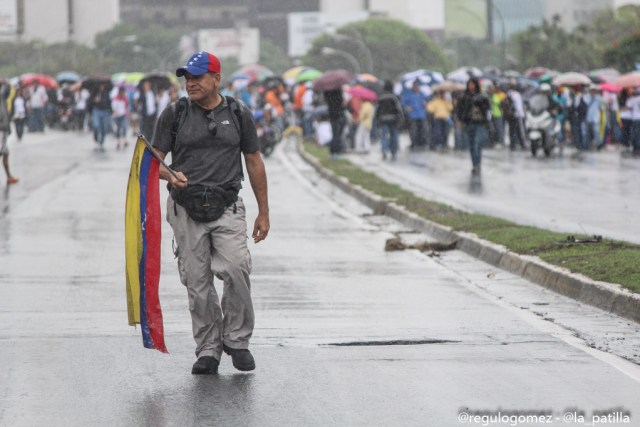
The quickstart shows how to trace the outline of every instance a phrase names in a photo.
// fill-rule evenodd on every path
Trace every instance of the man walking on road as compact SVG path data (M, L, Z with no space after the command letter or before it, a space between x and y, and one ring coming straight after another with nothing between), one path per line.
M257 200L259 212L255 221L252 235L256 243L266 238L270 227L266 175L258 144L255 125L250 110L230 97L224 97L219 94L221 65L218 57L206 52L198 52L191 56L186 66L176 69L177 77L185 77L188 96L167 107L161 114L156 127L153 143L161 158L171 151L175 177L166 168L161 168L160 177L170 182L171 193L167 203L167 218L175 234L180 280L187 287L197 359L191 374L216 374L223 351L231 356L233 364L238 370L247 371L255 369L254 359L248 348L254 325L254 314L250 291L251 258L247 245L247 229L244 204L238 195L243 177L241 155L243 153L253 192ZM224 282L224 290L220 304L214 285L214 276Z

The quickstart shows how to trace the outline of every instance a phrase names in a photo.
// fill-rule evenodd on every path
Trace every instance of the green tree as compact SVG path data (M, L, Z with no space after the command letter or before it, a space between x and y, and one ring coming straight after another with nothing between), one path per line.
M506 47L502 43L496 44L489 43L485 40L477 39L470 37L449 38L444 42L443 46L445 50L450 56L450 60L454 68L465 66L470 64L477 67L488 67L488 66L504 68L502 64L507 62L506 53Z
M323 48L327 47L347 53L356 59L361 72L371 73L382 79L393 79L403 73L421 68L444 72L448 67L446 59L440 48L423 32L400 21L378 17L374 17L366 20L346 25L336 30L336 35L323 33L314 40L311 47L303 59L303 63L323 70L336 69L341 68L353 71L353 67L344 55L328 55L322 53Z
M526 30L515 34L512 38L513 43L516 47L519 64L522 70L536 66L543 66L561 71L580 70L591 69L601 65L602 59L594 54L594 46L593 41L588 39L584 30L580 29L570 33L564 30L560 25L560 19L557 15L551 22L545 20L541 25L531 26Z
M130 24L119 24L111 29L96 35L95 40L95 66L93 71L99 71L108 73L138 71L146 72L155 71L163 72L174 69L175 65L182 61L181 53L178 47L180 38L183 32L181 28L166 28L155 25L142 29Z
M639 57L624 57L634 53L634 37L640 26L640 6L628 5L614 10L609 8L596 15L591 22L579 26L571 32L567 32L560 27L560 18L556 16L551 23L545 21L541 25L530 27L526 30L514 35L512 39L517 48L519 61L522 69L538 65L545 66L563 71L574 70L585 70L610 66L616 66L622 69L628 69Z
M614 42L612 46L604 52L604 61L612 67L624 72L636 69L636 63L640 63L640 31L637 30L634 34L628 35Z
M290 59L284 49L267 39L268 40L262 40L260 44L260 63L270 69L276 74L280 74L287 70L291 65Z

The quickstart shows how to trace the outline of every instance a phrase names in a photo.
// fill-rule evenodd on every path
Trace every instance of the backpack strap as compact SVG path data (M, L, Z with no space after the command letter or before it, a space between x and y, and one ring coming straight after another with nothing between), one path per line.
M232 113L232 119L236 128L239 134L242 139L243 123L242 114L241 109L246 106L244 104L242 101L238 100L231 96L225 96L230 109Z
M180 127L183 122L184 124L184 118L186 117L185 112L190 105L190 101L188 97L182 97L172 105L172 107L174 118L171 129L172 140L171 145L171 151L174 151L177 138L177 134Z
M230 109L232 118L240 137L240 145L242 145L243 132L243 127L242 108L247 108L243 102L234 98L230 96L225 96L225 97ZM242 161L239 157L240 169L242 171ZM242 172L242 179L244 180L244 175ZM235 213L235 206L234 211Z

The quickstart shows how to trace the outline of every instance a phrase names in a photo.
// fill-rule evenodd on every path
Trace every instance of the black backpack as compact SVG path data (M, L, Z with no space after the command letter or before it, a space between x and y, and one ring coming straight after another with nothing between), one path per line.
M515 111L515 106L511 97L507 94L503 100L501 101L500 106L501 109L503 114L503 118L506 120L511 120L515 118L516 110Z

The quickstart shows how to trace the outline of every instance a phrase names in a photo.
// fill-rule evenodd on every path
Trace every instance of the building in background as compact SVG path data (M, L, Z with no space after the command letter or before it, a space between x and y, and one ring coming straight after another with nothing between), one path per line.
M486 0L447 0L445 3L445 33L447 38L470 37L481 39L482 38L487 38L488 31L487 4Z
M487 12L489 17L490 23L489 27L490 31L486 39L496 42L501 42L504 38L508 39L515 33L525 30L531 26L540 25L546 17L545 12L545 6L548 0L493 0L487 2L488 6ZM552 0L558 2L563 0Z
M560 26L567 31L571 31L580 25L589 23L597 14L601 13L604 9L616 7L616 1L612 0L546 0L544 6L544 18L551 23L555 16L560 17Z
M287 15L292 12L318 12L319 0L276 0L272 1L238 0L216 0L215 2L199 0L182 0L178 2L174 0L120 0L121 21L143 26L155 24L165 26L182 27L196 32L202 30L210 31L223 30L227 31L221 37L228 41L226 34L231 30L244 34L250 29L258 30L260 40L267 40L279 46L286 52L288 48L288 36ZM203 38L208 38L211 33L207 33Z
M444 32L445 26L445 4L451 0L431 0L427 2L416 0L320 0L319 9L321 13L330 13L334 14L360 12L366 12L373 15L382 15L402 21L409 25L422 30L436 38L441 38Z
M343 11L339 13L318 12L292 13L288 14L288 56L293 57L304 56L311 46L314 39L323 33L334 33L336 29L350 23L365 20L370 16L366 11Z
M119 0L102 0L98 1L76 0L0 0L0 41L15 42L19 41L28 42L39 40L47 44L71 42L92 46L96 34L109 29L119 22L120 17Z

